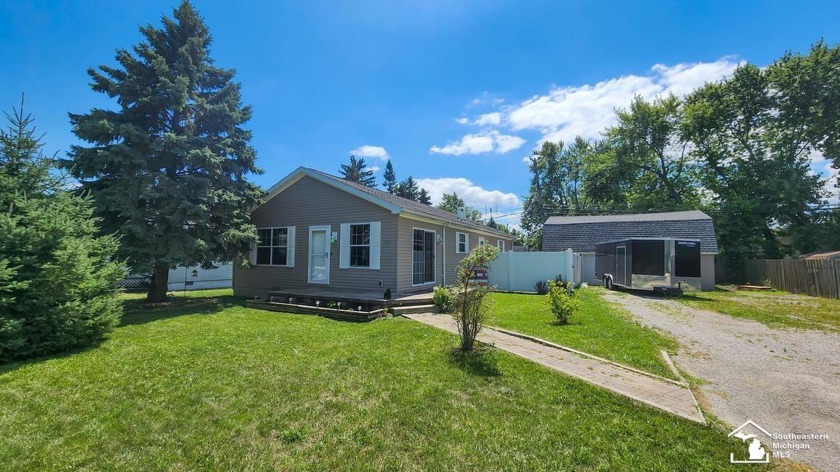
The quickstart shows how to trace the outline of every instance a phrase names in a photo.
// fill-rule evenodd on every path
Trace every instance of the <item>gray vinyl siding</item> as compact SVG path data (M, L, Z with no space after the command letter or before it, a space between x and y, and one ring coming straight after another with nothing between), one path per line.
M397 287L396 246L397 216L381 207L314 179L305 176L252 212L252 222L258 227L296 226L295 251L295 267L265 266L256 266L246 269L236 266L234 272L234 293L238 296L264 296L268 290L292 290L305 288L334 289L338 291L357 290L368 292L390 288L395 292ZM329 285L308 283L309 226L331 226L331 232L340 233L340 224L345 223L381 222L380 270L360 268L339 269L340 245L339 240L330 244L330 266Z
M503 238L481 234L464 229L449 227L447 223L434 224L403 217L398 222L399 247L398 254L398 287L401 292L432 290L433 285L454 284L458 264L466 254L456 254L456 232L461 232L469 235L469 246L470 250L478 245L478 236L484 236L486 243L497 247L499 240ZM420 286L412 286L413 269L412 264L413 242L413 232L414 228L435 231L437 236L443 235L445 230L445 241L435 245L436 274L436 283ZM505 251L511 250L513 239L505 239ZM445 277L443 270L444 258L446 266Z

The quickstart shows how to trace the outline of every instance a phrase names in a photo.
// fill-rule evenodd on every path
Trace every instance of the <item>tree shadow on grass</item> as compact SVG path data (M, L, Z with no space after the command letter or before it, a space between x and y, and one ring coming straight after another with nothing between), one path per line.
M501 376L501 372L498 366L497 352L493 349L485 346L476 346L474 350L469 352L465 352L455 347L447 352L447 357L450 363L468 374L483 377L496 377Z
M214 314L235 306L244 306L245 298L229 296L215 297L171 298L165 302L155 303L149 303L144 300L125 300L124 305L124 312L120 326L138 325L181 316L199 314Z
M124 300L124 311L121 321L117 326L118 328L133 325L138 325L185 315L203 314L207 315L217 313L234 306L244 306L245 299L240 297L226 296L209 297L173 298L163 303L148 303L143 300ZM73 348L58 353L5 362L0 364L0 376L26 366L54 359L59 359L75 355L97 348L108 339L108 334L86 346Z

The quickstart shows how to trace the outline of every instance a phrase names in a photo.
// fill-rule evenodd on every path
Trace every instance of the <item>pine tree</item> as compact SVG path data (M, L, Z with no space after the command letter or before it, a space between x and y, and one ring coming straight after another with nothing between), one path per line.
M432 204L430 195L425 188L421 188L418 197L418 202L421 203L431 206Z
M412 176L410 176L398 184L395 190L395 194L401 197L409 199L415 201L419 201L419 189L415 180Z
M43 146L36 136L31 117L24 114L22 107L6 117L11 122L7 130L0 130L0 361L54 353L91 344L99 340L119 322L123 307L115 291L116 283L125 276L124 265L113 260L119 241L113 236L95 236L98 231L90 200L62 189L68 184L55 175L55 160L44 156L41 151Z
M351 155L349 165L342 164L340 171L342 177L346 180L364 185L372 188L376 186L375 178L372 170L367 170L364 158L356 160L355 156Z
M206 25L190 2L185 0L173 12L173 18L163 17L161 29L150 25L139 27L144 39L130 51L120 48L116 55L117 67L103 66L88 69L93 90L106 94L120 105L117 110L93 108L88 114L69 114L74 133L91 147L72 146L69 160L61 162L81 183L82 191L93 195L105 233L120 232L122 257L127 257L134 273L152 271L152 281L147 298L150 302L165 300L169 267L198 264L208 268L215 262L244 257L256 234L248 213L259 201L262 191L246 179L249 174L262 172L255 167L256 151L250 146L251 132L241 127L251 118L251 108L241 104L240 84L233 81L235 70L216 67L210 55L211 36Z
M387 162L383 176L383 186L388 193L394 194L397 184L396 175L391 162L390 159Z

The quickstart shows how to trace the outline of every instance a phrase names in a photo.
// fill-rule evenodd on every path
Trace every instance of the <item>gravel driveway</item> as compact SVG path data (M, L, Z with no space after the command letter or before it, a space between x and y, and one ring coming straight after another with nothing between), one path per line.
M840 464L840 335L808 330L776 329L757 322L692 308L673 300L610 291L605 298L626 308L642 323L669 332L679 340L683 348L675 361L685 372L706 382L701 387L701 402L706 410L735 427L750 419L771 433L826 434L829 440L810 442L811 450L791 451L791 459L807 463L826 471L839 470Z

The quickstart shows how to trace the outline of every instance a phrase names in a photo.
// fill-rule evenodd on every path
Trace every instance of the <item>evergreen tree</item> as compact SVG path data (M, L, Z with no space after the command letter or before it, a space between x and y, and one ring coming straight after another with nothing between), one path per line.
M351 155L349 165L342 164L340 171L342 177L346 180L373 188L376 186L375 178L373 175L373 171L366 169L366 164L364 158L356 160L355 156Z
M407 178L399 183L395 189L395 194L401 197L409 199L414 201L418 201L420 194L419 189L415 180L411 175Z
M393 168L390 158L387 162L383 176L383 186L388 193L394 194L397 184L396 175Z
M125 276L124 266L113 259L119 242L113 235L96 237L97 229L90 199L77 196L62 189L67 183L52 174L56 161L41 154L42 144L35 134L30 115L25 115L22 108L5 117L11 122L7 130L0 130L0 361L49 354L88 345L99 340L119 322L122 307L115 290L116 283Z
M418 202L421 203L432 206L431 198L430 194L427 192L425 188L421 188L418 197Z
M117 67L105 66L88 70L94 91L106 94L120 105L117 110L93 108L88 114L69 114L74 133L91 147L72 146L69 159L61 162L81 183L82 191L91 193L106 233L119 232L121 240L121 257L127 257L134 272L152 272L152 282L147 297L149 301L165 300L170 266L199 264L209 269L216 262L244 256L255 239L255 228L250 222L250 210L258 204L262 191L247 180L248 174L261 172L255 167L256 151L250 146L251 132L241 127L251 118L251 108L241 104L240 84L233 82L234 70L216 67L210 55L211 36L203 20L189 2L185 0L173 11L173 18L163 17L161 29L150 25L139 28L145 40L134 46L132 52L120 48L116 55Z

